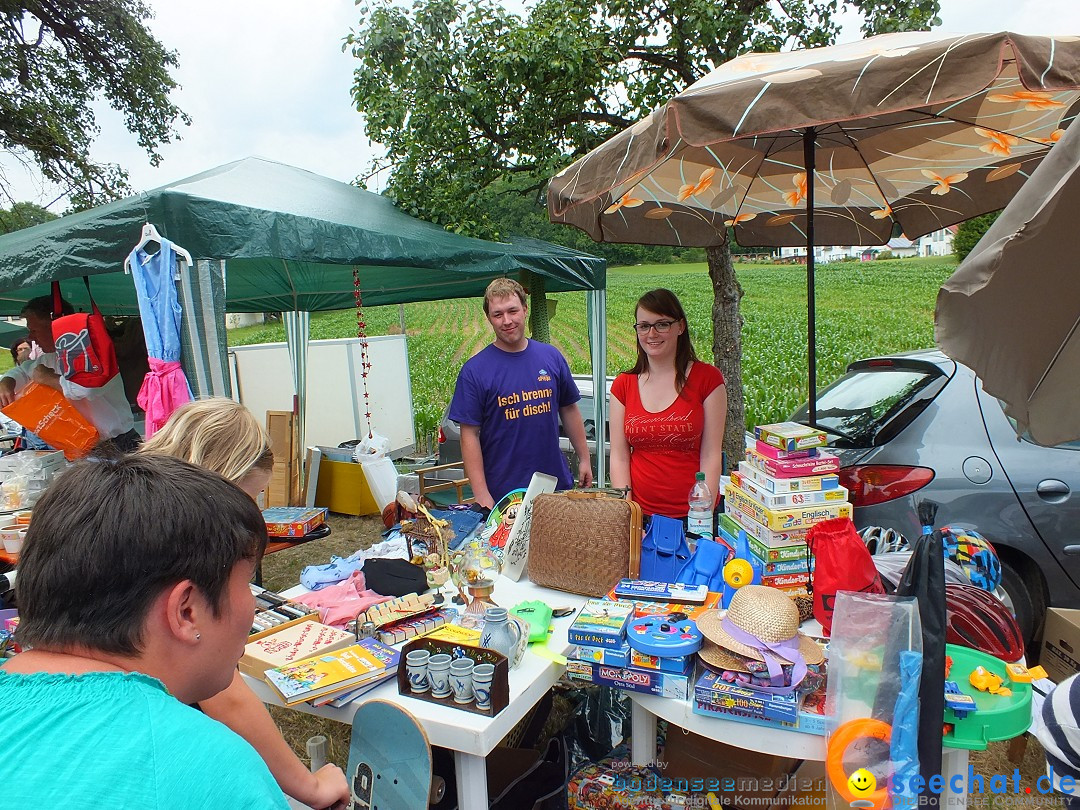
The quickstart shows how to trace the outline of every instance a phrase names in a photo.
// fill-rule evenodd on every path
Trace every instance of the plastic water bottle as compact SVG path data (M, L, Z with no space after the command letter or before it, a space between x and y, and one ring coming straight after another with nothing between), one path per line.
M713 513L714 499L705 481L705 472L697 472L694 487L690 490L688 502L689 508L687 519L687 531L703 537L713 538Z

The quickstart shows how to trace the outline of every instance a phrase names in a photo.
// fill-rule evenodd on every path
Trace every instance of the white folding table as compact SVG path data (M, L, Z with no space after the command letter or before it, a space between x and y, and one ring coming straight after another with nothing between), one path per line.
M564 671L564 667L530 650L509 676L510 693L508 706L495 716L490 717L417 699L399 695L396 680L390 680L342 708L322 707L316 708L305 702L288 708L350 724L356 709L367 700L387 700L397 703L410 712L423 727L431 743L454 751L459 808L488 808L486 757L555 683ZM577 608L586 601L584 597L539 587L526 580L516 582L499 576L492 597L501 606L509 608L523 601L540 600L553 607L570 606ZM554 620L547 647L552 653L563 654L568 650L567 632L573 616ZM260 698L268 704L283 705L276 691L263 680L244 675L246 680ZM282 595L295 596L304 592L304 588L293 588Z

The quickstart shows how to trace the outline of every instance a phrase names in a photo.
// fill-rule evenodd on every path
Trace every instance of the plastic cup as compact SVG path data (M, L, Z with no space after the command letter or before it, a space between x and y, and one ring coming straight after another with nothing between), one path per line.
M9 553L20 553L25 536L25 527L16 524L0 527L0 542L2 542L5 550Z

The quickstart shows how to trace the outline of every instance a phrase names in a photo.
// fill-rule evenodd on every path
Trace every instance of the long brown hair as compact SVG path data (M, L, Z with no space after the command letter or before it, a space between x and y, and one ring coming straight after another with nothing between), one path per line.
M668 289L660 288L647 292L639 298L635 306L635 318L638 309L643 309L671 319L677 322L682 321L685 327L683 333L678 337L675 357L676 385L676 393L681 393L686 381L687 367L690 363L699 361L691 342L685 312L677 296ZM640 374L646 372L649 367L649 360L636 337L635 331L637 357L635 365L627 373Z

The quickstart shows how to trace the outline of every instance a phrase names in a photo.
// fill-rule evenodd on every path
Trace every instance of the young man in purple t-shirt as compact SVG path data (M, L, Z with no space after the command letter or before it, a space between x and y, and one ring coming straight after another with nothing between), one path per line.
M577 403L581 397L565 359L555 347L525 337L525 324L528 312L524 288L515 280L499 278L487 287L484 300L485 314L494 331L495 341L465 363L459 374L448 417L460 424L462 457L476 501L489 509L510 490L526 487L535 471L557 476L559 489L572 488L575 482L559 446L559 418L579 459L578 476L581 486L591 486L593 477L583 421Z

